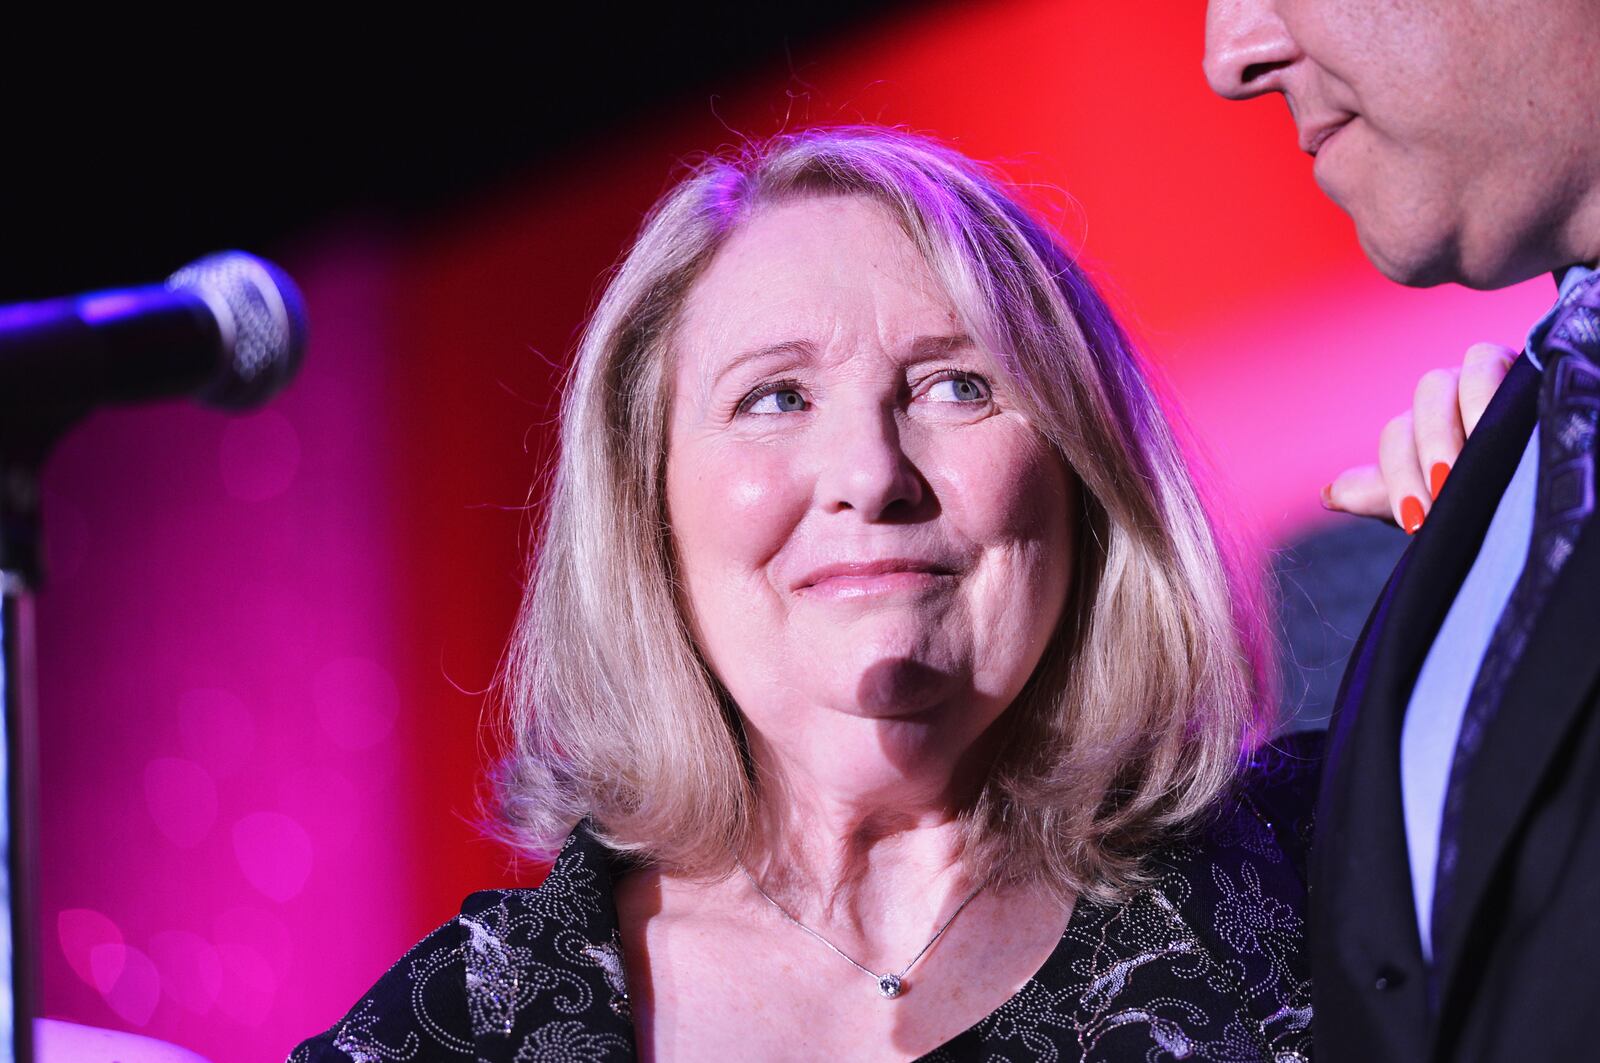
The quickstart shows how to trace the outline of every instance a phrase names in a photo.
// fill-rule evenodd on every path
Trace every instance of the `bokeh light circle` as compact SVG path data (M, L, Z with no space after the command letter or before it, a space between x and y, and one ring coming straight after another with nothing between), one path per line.
M301 892L311 871L313 855L310 837L299 823L286 815L274 812L259 812L245 816L233 826L233 843L236 860L247 881L265 896L281 903L290 900Z
M192 848L204 839L216 822L218 811L218 796L215 782L205 769L193 761L180 758L163 757L151 760L144 770L144 791L147 808L157 827L170 842L182 848Z
M319 722L330 740L340 748L353 751L369 749L388 738L394 728L399 711L398 689L392 675L375 661L362 657L344 657L328 663L313 676L312 691Z

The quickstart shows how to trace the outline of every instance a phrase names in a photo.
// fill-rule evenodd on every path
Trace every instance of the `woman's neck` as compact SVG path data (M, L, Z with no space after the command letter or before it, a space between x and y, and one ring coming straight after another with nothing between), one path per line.
M761 804L754 839L740 858L764 891L798 919L854 929L880 925L899 916L927 920L927 908L942 908L945 897L973 888L962 861L966 827L960 817L981 784L981 773L972 767L973 756L931 757L925 765L874 765L870 759L832 754L801 756L752 738Z

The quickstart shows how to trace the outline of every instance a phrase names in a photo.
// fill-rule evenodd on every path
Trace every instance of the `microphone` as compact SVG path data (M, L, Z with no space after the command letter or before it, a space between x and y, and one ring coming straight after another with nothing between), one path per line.
M99 292L0 308L0 419L60 426L99 404L188 394L209 405L237 411L263 404L290 381L302 359L308 330L301 294L281 268L240 250L209 255L179 269L162 285Z

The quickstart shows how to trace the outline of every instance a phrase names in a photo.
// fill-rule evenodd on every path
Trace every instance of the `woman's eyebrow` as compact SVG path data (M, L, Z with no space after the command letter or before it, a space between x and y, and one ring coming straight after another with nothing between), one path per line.
M817 351L813 343L806 340L786 340L741 351L721 364L709 366L702 376L701 394L708 395L730 373L751 362L782 355L797 357L804 362L813 359Z
M918 360L937 357L977 346L972 337L964 333L954 333L946 335L931 335L918 337L911 345L911 351Z
M743 350L719 365L709 366L702 377L701 394L708 395L727 376L747 364L767 358L785 356L804 362L813 361L818 351L810 340L786 340ZM910 364L933 359L976 347L973 339L966 333L916 336L908 346Z

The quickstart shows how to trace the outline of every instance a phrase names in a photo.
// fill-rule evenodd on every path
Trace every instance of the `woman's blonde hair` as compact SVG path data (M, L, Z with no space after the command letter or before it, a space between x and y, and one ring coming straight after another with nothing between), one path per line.
M495 781L501 835L526 853L547 858L581 817L612 848L695 875L719 876L749 841L761 792L750 767L738 710L702 660L676 602L674 554L664 495L673 334L687 292L730 233L761 209L810 195L863 196L887 207L942 282L969 334L998 357L1029 417L1081 483L1072 596L1046 652L1002 723L1007 731L986 782L965 815L965 858L975 876L1036 877L1061 891L1109 901L1145 880L1153 848L1212 806L1266 728L1269 653L1256 586L1213 527L1171 428L1122 330L1079 267L982 166L929 139L882 128L837 126L784 135L705 162L660 200L609 283L579 344L562 405L559 456L519 618L494 691L508 713L507 754Z

